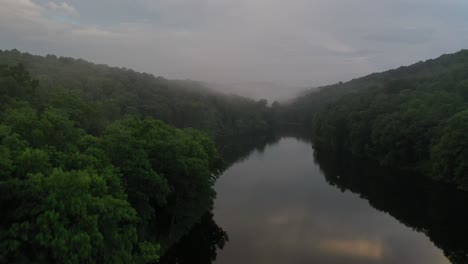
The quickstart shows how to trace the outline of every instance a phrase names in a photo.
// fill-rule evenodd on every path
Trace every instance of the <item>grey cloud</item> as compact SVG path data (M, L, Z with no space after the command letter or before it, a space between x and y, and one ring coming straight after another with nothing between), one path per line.
M49 1L46 6L52 10L59 13L66 14L64 15L78 16L79 14L75 7L65 2L57 2Z
M393 42L407 44L420 44L425 43L431 40L434 36L434 31L429 29L402 29L398 30L389 31L375 34L370 34L364 37L369 41L388 42Z

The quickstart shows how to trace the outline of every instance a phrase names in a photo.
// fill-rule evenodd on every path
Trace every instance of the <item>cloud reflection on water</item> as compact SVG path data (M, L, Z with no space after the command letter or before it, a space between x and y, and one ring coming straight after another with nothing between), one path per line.
M310 145L292 138L281 139L277 145L270 146L262 153L256 153L229 168L219 180L216 186L218 194L214 212L216 221L229 234L230 240L225 249L219 253L216 263L220 264L249 263L261 264L290 263L298 264L307 263L351 264L382 263L440 264L449 263L441 251L424 234L419 233L404 225L388 214L379 211L370 206L369 202L350 192L343 192L327 183L321 171L313 161L313 153Z

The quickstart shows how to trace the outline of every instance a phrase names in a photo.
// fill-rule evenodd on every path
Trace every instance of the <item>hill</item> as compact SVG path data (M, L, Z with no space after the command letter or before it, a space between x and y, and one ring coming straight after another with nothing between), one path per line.
M462 51L382 73L377 73L347 82L320 88L296 99L285 111L287 115L311 127L315 147L338 153L347 152L355 156L374 159L383 165L411 170L448 183L454 184L463 189L468 189L468 50Z
M223 136L262 132L268 129L270 124L267 115L267 103L263 100L257 101L239 96L220 93L206 87L203 83L189 80L170 80L145 73L139 73L129 69L91 63L81 59L75 59L67 57L57 57L53 55L37 56L15 50L7 51L0 51L0 65L13 65L22 64L34 79L38 80L41 87L50 93L67 92L77 96L93 105L96 114L106 122L116 120L126 115L159 119L180 128L192 127L204 131L214 138Z

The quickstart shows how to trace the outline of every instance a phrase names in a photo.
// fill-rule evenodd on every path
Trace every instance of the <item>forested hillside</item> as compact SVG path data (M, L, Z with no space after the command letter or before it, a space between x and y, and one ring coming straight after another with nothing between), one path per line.
M112 67L92 63L79 59L49 55L45 57L22 53L16 50L6 51L0 51L0 64L9 65L22 64L39 83L45 92L51 94L58 93L65 93L77 96L92 105L93 111L92 115L97 115L100 120L88 125L97 131L103 128L102 125L127 115L136 116L141 118L150 117L161 120L179 128L195 128L205 132L214 138L218 137L263 132L269 129L273 121L268 115L267 100L256 101L243 97L219 93L204 87L201 83L187 80L168 80L162 77L155 77L151 74L139 73L129 69Z
M468 190L468 51L464 50L459 52L383 73L374 74L342 84L320 88L299 99L287 109L285 113L312 127L315 146L326 151L348 152L356 156L371 158L386 166L397 167L417 171L433 178L454 184Z
M256 103L245 99L217 96L204 92L175 87L170 92L152 84L143 85L135 90L150 94L127 98L131 93L131 84L139 85L141 75L128 71L128 87L115 88L119 81L110 83L108 96L101 94L103 86L88 86L84 83L92 79L94 69L85 69L92 64L85 63L68 68L62 60L53 58L49 65L44 58L5 51L1 56L42 60L29 68L38 70L43 66L43 73L36 72L37 80L21 65L0 65L0 204L2 215L0 222L0 263L155 263L161 254L188 232L211 209L215 193L212 187L217 177L224 170L224 164L209 136L192 128L178 129L152 118L139 103L148 97L177 104L200 97L197 106L219 111L211 105L202 105L203 100L224 100L224 107L230 106L227 102L257 107ZM108 82L124 71L101 66L103 72L115 70L115 75L109 73ZM155 104L168 112L189 109ZM232 113L234 118L243 116L235 110L226 110L226 114ZM219 129L206 132L220 132L227 127L210 124ZM81 69L81 73L75 72L63 77L67 69L71 71ZM147 76L149 83L157 83L159 79ZM185 117L172 122L184 122ZM167 96L159 98L159 91ZM206 120L200 117L197 124ZM55 74L54 79L46 74ZM11 60L0 60L3 64ZM155 118L161 113L154 112Z

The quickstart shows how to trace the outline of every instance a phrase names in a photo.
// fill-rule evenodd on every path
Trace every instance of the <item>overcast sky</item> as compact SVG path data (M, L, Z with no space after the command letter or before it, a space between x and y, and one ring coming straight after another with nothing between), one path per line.
M0 0L0 49L17 49L39 55L51 54L83 58L94 62L126 67L159 75L169 78L190 79L224 83L267 82L288 86L315 86L344 81L374 72L388 69L468 48L468 0L462 0L122 0Z

